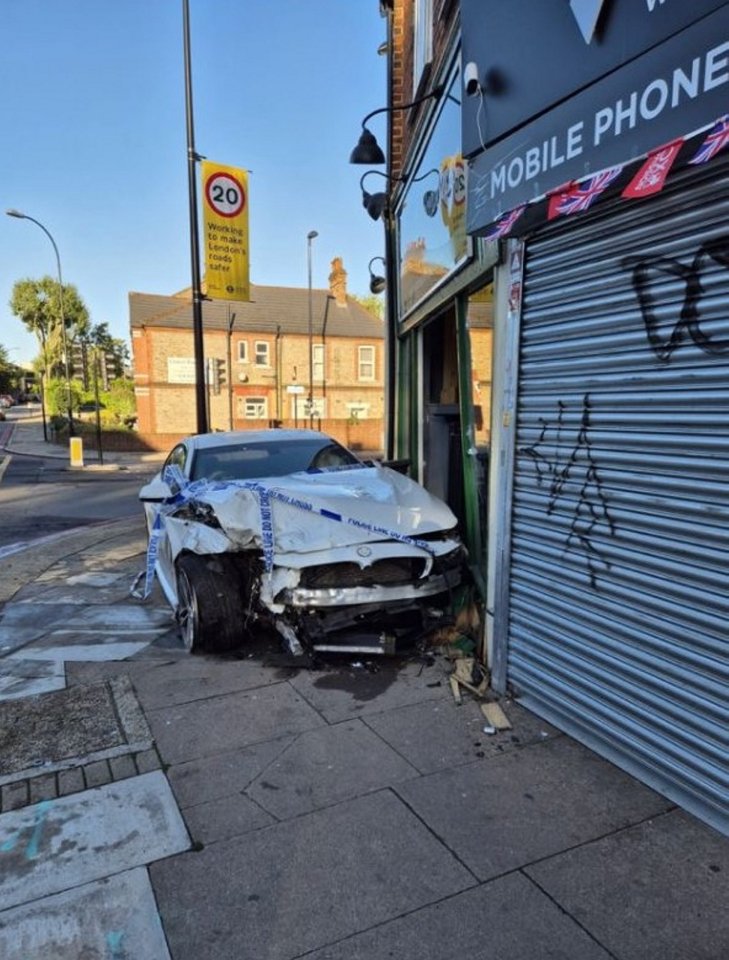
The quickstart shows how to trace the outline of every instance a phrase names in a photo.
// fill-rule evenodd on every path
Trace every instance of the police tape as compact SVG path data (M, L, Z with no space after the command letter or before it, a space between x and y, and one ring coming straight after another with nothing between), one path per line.
M322 507L318 507L308 501L286 494L274 487L267 487L258 481L212 481L202 480L187 482L178 466L164 468L163 479L171 480L178 489L174 495L166 499L157 510L150 532L145 569L144 587L142 592L132 590L132 595L139 599L146 599L151 593L159 549L159 542L162 532L162 518L186 503L194 500L202 491L219 492L232 489L249 491L257 495L261 528L261 545L266 573L270 573L274 566L274 556L275 550L272 500L344 525L352 526L364 532L419 548L431 555L435 555L432 546L426 541ZM318 469L317 473L341 472L341 466L328 469Z

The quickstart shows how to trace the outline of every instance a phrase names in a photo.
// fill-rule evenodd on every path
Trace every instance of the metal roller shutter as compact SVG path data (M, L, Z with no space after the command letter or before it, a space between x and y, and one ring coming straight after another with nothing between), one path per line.
M507 679L525 704L725 833L729 833L729 276L729 162L686 171L652 201L609 201L592 213L544 228L526 246L513 500Z

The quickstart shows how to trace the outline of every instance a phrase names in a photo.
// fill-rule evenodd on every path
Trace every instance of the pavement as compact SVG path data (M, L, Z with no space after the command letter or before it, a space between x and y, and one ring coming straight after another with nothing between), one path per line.
M507 698L498 701L512 728L486 733L480 699L464 690L462 705L455 704L449 683L454 650L434 647L412 658L368 662L340 657L302 668L267 637L229 657L186 655L170 612L157 590L143 603L128 592L144 561L144 529L140 522L114 521L64 533L3 558L0 606L0 958L12 960L443 960L468 957L486 960L728 960L729 947L729 840ZM38 439L18 426L7 450L32 455Z

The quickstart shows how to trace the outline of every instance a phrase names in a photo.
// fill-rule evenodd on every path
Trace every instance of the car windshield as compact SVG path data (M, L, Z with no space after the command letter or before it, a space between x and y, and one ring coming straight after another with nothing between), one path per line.
M331 440L298 439L261 443L245 443L200 449L195 454L191 470L191 480L246 480L264 477L284 476L295 472L357 465L361 462L344 447Z

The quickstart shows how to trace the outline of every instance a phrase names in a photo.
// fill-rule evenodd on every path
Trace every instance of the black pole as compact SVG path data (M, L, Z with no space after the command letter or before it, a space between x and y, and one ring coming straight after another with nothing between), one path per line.
M232 373L232 334L236 316L235 312L231 312L230 305L228 304L227 357L227 379L228 401L228 430L233 431L233 396Z
M183 14L185 83L189 206L193 326L197 433L201 434L209 432L206 404L206 393L201 284L199 250L196 185L196 163L199 158L195 150L192 90L190 43L189 5L188 0L182 0Z
M48 442L45 402L44 391L45 393L44 375L44 371L39 371L41 389L40 393L41 401L41 411L44 442Z

